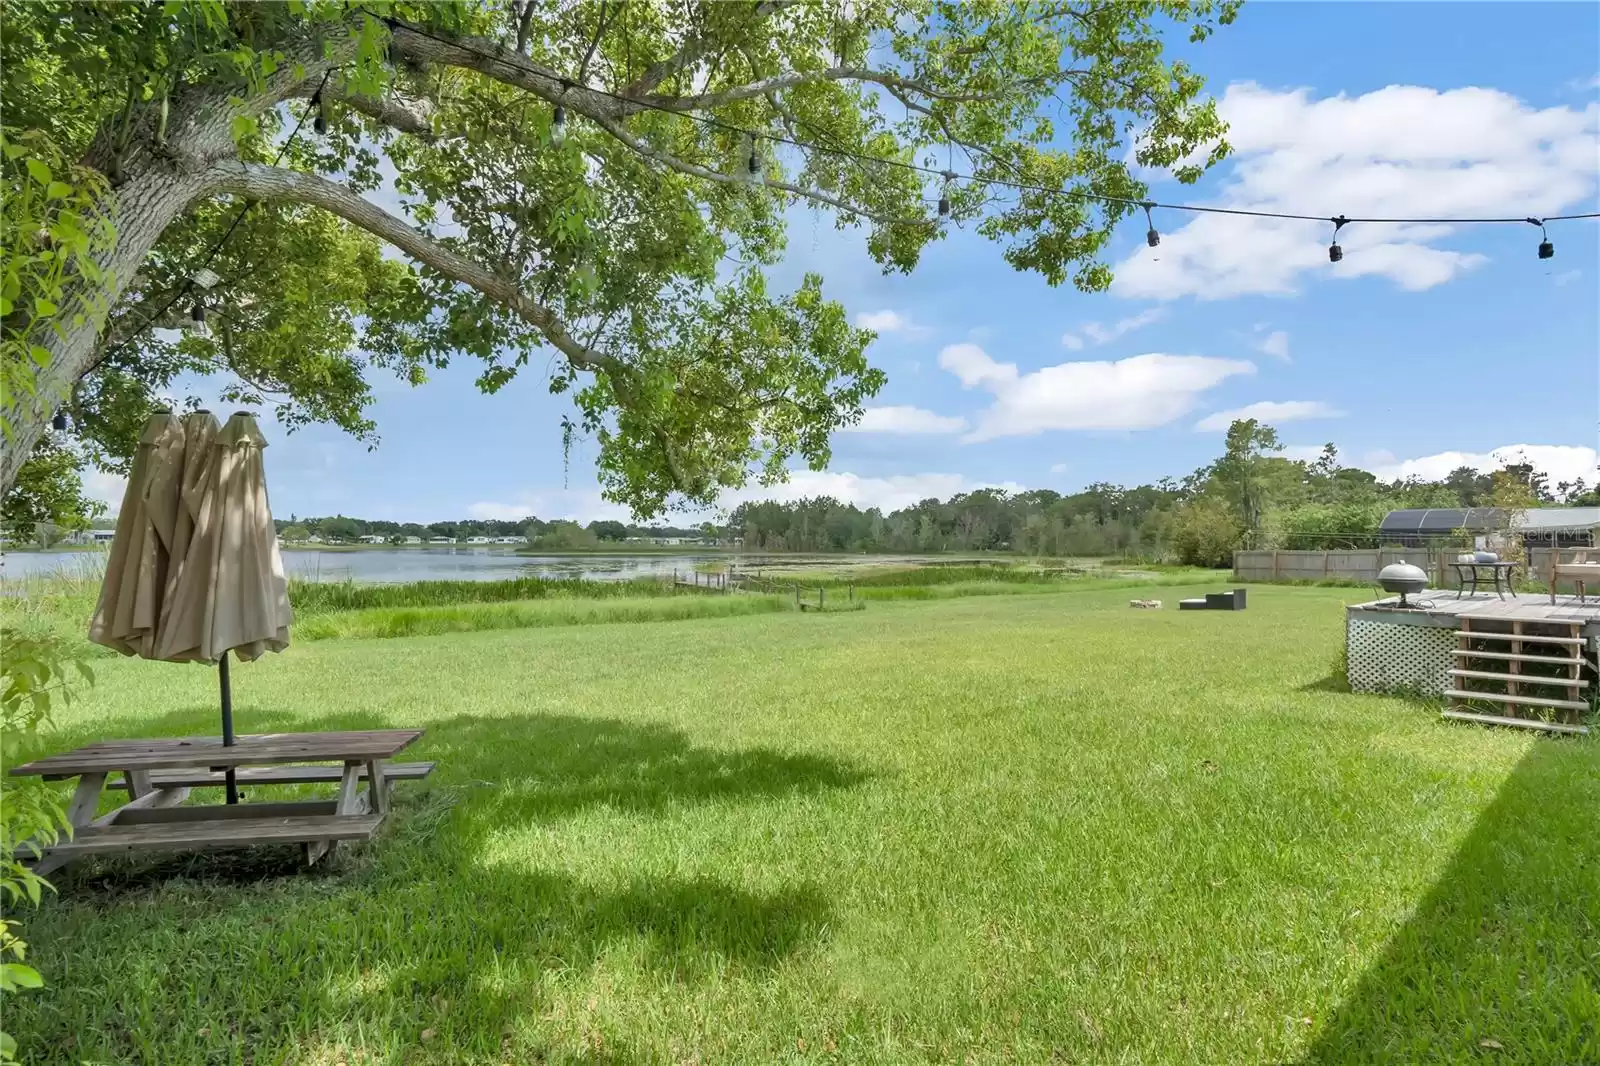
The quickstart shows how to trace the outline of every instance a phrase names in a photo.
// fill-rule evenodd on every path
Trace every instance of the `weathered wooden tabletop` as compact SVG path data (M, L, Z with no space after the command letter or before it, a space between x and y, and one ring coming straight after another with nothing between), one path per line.
M218 736L102 741L12 768L10 774L61 777L116 771L143 771L198 766L214 767L326 761L364 762L389 759L421 736L422 730L374 730L241 735L232 746L224 746Z

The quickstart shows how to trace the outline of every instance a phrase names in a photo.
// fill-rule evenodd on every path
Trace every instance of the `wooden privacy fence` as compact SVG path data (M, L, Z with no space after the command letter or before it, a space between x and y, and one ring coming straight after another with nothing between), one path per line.
M1378 549L1314 550L1242 550L1234 552L1233 577L1237 581L1320 580L1345 580L1376 584L1382 567L1402 561L1421 567L1429 574L1430 584L1437 588L1454 588L1457 577L1450 565L1465 549L1395 547ZM1518 581L1548 582L1551 548L1535 548L1530 551L1527 570L1517 574Z

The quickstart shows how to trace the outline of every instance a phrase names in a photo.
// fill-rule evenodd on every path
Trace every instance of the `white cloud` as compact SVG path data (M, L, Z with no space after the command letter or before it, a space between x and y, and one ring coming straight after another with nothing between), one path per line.
M844 432L879 433L906 435L925 435L958 433L967 428L966 419L956 416L943 416L934 412L912 406L886 406L865 408L861 420L854 426L846 427Z
M1580 279L1582 275L1582 271L1575 269L1571 269L1560 273L1553 276L1553 284L1558 287L1563 287L1573 281Z
M1309 463L1314 462L1321 458L1325 445L1287 445L1279 452L1273 454L1282 458Z
M1286 362L1290 360L1289 351L1289 334L1281 329L1270 333L1259 342L1258 349L1263 353Z
M1138 329L1163 319L1167 313L1164 308L1154 307L1132 316L1120 319L1108 326L1098 322L1087 322L1075 333L1070 331L1062 335L1061 343L1070 350L1081 350L1087 343L1098 345L1107 343Z
M556 519L574 520L584 524L597 520L632 521L632 515L626 507L605 500L598 490L557 490L517 493L507 500L474 502L466 507L468 517L483 520L515 521L532 516L548 521Z
M86 467L81 474L84 495L91 499L101 501L107 504L107 515L115 515L119 513L127 487L127 480L123 476L104 472L92 467Z
M1413 217L1496 216L1553 213L1594 196L1600 143L1600 102L1536 109L1506 93L1481 87L1442 91L1416 86L1392 86L1355 97L1313 98L1307 89L1278 92L1251 83L1232 84L1218 102L1235 152L1229 165L1231 180L1214 206L1318 215ZM1339 234L1344 260L1330 265L1326 255L1333 228L1327 222L1254 218L1207 214L1164 232L1159 250L1140 250L1118 266L1113 290L1125 296L1226 298L1243 294L1292 292L1310 270L1342 278L1376 274L1412 291L1436 286L1486 261L1482 255L1437 246L1456 229L1447 225L1349 225Z
M1233 421L1244 419L1253 419L1271 425L1297 421L1343 417L1347 413L1321 401L1262 401L1239 408L1217 412L1208 416L1196 423L1195 430L1205 432L1225 432Z
M940 365L958 377L966 388L981 387L995 398L966 441L981 441L1006 436L1032 435L1047 430L1120 430L1150 428L1170 422L1190 412L1200 394L1232 376L1256 373L1253 363L1207 357L1150 353L1116 361L1068 362L1023 374L1014 363L998 363L981 348L971 344L954 344L940 351Z
M1055 474L1062 474L1066 473L1068 469L1068 465L1064 463L1055 463L1050 468L1050 473Z
M929 335L932 331L925 327L916 324L906 315L891 309L859 312L854 316L854 324L858 327L872 330L880 334L900 333L913 337Z
M784 502L826 496L865 509L875 507L886 513L909 506L931 497L946 499L953 495L985 487L999 488L1009 492L1024 491L1024 486L1014 482L987 483L970 479L963 475L950 473L925 473L879 477L865 477L846 472L800 470L792 472L787 483L767 487L753 486L726 494L719 502L723 507L731 508L744 501L769 500Z
M1383 480L1393 480L1414 477L1426 480L1441 480L1457 467L1467 466L1482 472L1494 471L1510 463L1526 462L1546 474L1551 484L1581 480L1590 485L1597 484L1597 449L1583 446L1512 444L1481 453L1448 451L1412 459L1397 460L1386 452L1366 456L1366 468Z

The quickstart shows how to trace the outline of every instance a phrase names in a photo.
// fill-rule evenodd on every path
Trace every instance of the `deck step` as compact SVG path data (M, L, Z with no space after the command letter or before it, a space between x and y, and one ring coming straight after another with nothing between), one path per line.
M1585 664L1585 660L1581 658L1567 658L1548 656L1531 655L1522 653L1479 651L1464 649L1455 649L1452 654L1459 658L1474 658L1568 666L1581 666Z
M1453 689L1445 690L1445 696L1457 699L1511 704L1523 706L1585 711L1591 706L1585 701L1554 699L1525 696L1514 696L1502 693L1477 692Z
M1526 633L1492 632L1467 629L1469 630L1456 630L1455 636L1496 641L1519 641L1527 643L1557 644L1578 647L1585 645L1585 639L1580 637L1566 637L1548 636Z
M63 839L47 849L47 857L74 858L85 855L148 850L186 850L239 847L279 843L307 843L328 840L364 840L372 837L383 818L378 814L353 815L313 815L216 819L208 821L158 822L78 828L71 840Z
M1586 687L1588 682L1582 679L1560 678L1522 674L1513 674L1453 668L1448 671L1450 676L1455 677L1502 681L1516 683L1545 685L1572 689Z
M1444 718L1494 725L1546 730L1561 733L1585 735L1589 732L1587 726L1562 723L1548 723L1537 720L1485 714L1452 709L1441 712Z

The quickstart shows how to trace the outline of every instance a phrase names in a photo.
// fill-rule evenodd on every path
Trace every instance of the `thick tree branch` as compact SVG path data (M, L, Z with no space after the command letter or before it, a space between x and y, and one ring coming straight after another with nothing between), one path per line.
M576 366L586 369L619 370L613 358L584 346L571 336L553 311L525 295L516 283L492 272L441 245L398 218L341 185L312 174L250 163L228 162L214 168L216 189L259 200L287 200L319 207L384 240L446 277L469 286L506 307L538 330Z
M394 97L380 98L348 91L342 82L331 81L322 90L325 98L339 101L349 108L392 128L430 143L437 139L431 120L431 104L427 101L410 102ZM316 83L306 82L297 87L292 96L309 99L317 90Z
M589 116L593 121L630 149L645 158L661 164L682 174L724 184L743 184L747 179L707 168L661 151L637 139L620 122ZM922 224L926 219L893 217L874 212L822 191L782 181L766 179L766 185L818 203L826 204L842 211L883 224Z
M525 90L553 103L558 102L583 115L619 118L645 109L642 105L630 105L609 95L578 84L569 78L486 38L465 36L452 36L388 19L394 45L404 57L412 60L474 70L496 81Z
M916 92L930 99L959 103L999 99L999 93L965 93L939 89L922 81L892 72L858 67L840 66L808 72L793 72L775 75L743 85L691 96L628 96L630 100L658 110L687 111L714 108L772 92L808 84L831 81L855 81L882 85L898 96L900 92ZM1065 70L1033 78L1021 79L1014 83L1015 87L1047 85L1087 73L1079 70Z

